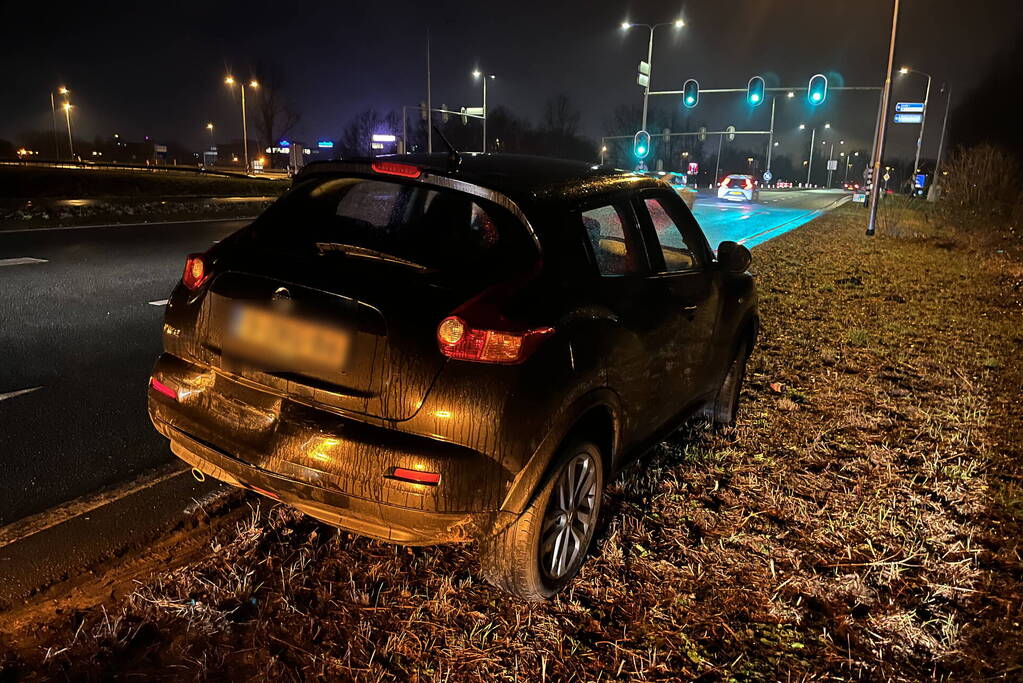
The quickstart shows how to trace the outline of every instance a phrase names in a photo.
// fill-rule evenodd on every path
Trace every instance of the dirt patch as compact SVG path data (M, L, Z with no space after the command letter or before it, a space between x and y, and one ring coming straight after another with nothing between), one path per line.
M922 223L872 240L863 237L863 209L845 208L757 248L753 259L762 297L763 335L750 367L739 427L717 435L693 424L610 484L598 548L568 592L548 604L526 605L509 599L480 580L471 546L409 549L354 537L267 502L238 527L218 534L206 553L182 567L140 575L137 590L96 607L57 614L5 638L2 671L11 676L101 679L135 673L168 678L328 678L382 680L597 680L622 678L723 680L1023 678L1023 567L1020 560L1023 500L1020 438L1023 334L1019 252L995 254Z

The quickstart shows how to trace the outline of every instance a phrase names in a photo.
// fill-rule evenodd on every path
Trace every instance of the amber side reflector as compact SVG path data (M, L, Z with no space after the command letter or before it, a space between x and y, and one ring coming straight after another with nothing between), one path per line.
M440 477L439 473L426 472L403 468L395 468L391 476L396 479L419 484L426 484L435 485L439 483Z
M378 173L399 176L409 178L418 178L422 173L421 169L413 165L391 162L378 161L371 164L371 168Z
M153 376L150 381L150 385L155 391L172 399L177 401L178 397L176 390L166 385L159 381Z

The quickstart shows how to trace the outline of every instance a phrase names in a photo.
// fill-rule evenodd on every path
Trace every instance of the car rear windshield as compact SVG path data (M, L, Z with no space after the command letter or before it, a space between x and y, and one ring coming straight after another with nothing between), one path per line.
M428 270L474 272L527 266L538 254L525 226L508 211L496 205L460 192L417 184L359 177L331 177L307 180L277 201L253 226L253 236L257 243L286 251L317 252L334 251L398 262Z
M748 179L739 177L730 177L728 179L728 183L727 187L732 188L745 188L747 183Z

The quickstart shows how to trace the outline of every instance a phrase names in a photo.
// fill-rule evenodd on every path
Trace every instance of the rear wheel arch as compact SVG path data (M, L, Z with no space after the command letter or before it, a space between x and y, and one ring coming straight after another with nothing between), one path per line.
M561 429L552 430L515 479L502 505L502 510L518 514L525 509L547 482L558 463L558 458L573 441L590 441L599 448L605 473L610 477L620 449L620 411L617 406L617 396L610 389L597 391L578 401L559 425Z

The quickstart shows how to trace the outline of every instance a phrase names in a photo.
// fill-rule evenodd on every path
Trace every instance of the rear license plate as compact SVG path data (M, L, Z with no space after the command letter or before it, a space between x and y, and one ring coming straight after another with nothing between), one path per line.
M239 307L233 312L227 337L228 344L232 350L257 359L261 362L287 369L301 369L312 368L337 371L343 369L349 354L351 337L348 332L334 327L255 307Z

